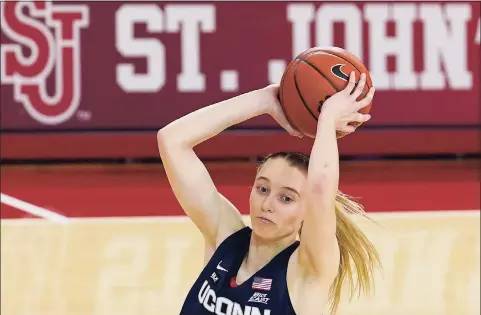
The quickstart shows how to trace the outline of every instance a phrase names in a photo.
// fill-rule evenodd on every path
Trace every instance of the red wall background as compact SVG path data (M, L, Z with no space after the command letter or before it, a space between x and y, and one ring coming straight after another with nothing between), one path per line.
M358 53L369 69L379 69L379 62L386 64L389 76L406 70L401 56L395 52L379 58L376 51L373 12L388 12L384 24L387 40L407 35L412 68L407 73L422 77L430 66L441 69L441 85L435 88L421 85L420 80L403 82L411 87L403 87L390 78L377 81L373 72L374 84L378 89L373 108L373 120L355 134L341 141L341 153L346 154L398 154L479 153L480 134L479 67L479 3L457 2L394 3L390 2L362 3L327 3L304 4L284 2L242 2L150 3L80 2L57 3L2 1L2 58L4 62L1 73L1 156L10 159L124 157L157 157L155 131L179 117L198 108L268 84L280 76L269 77L269 67L275 62L288 63L293 57L296 44L302 39L289 16L301 7L313 15L306 34L309 46L326 43L319 35L325 28L319 27L320 16L329 11L342 12L361 26L357 34L349 30L349 23L332 22L332 40L329 44L349 48L359 33L362 39ZM270 117L258 117L233 128L197 148L202 157L237 157L259 155L280 149L308 151L311 143L309 139L290 139ZM220 87L221 70L236 70L238 75L238 86L230 92ZM178 75L189 71L194 74L200 72L205 80L203 86L196 86L195 79L188 79L182 88ZM436 64L429 66L429 62L437 58L430 48L438 45L443 53L449 52L457 58L445 56ZM133 67L133 75L122 78L119 73L121 67ZM133 82L142 74L152 75L142 84ZM446 41L440 40L444 29L451 38ZM461 68L471 76L464 83ZM401 23L411 16L412 24ZM467 16L463 21L455 17L460 15ZM443 50L440 45L453 45Z
M106 166L48 167L44 166L40 168L6 168L1 171L2 192L69 217L100 217L184 215L183 211L175 198L162 168L157 166ZM475 161L458 162L454 161L375 161L371 162L349 162L341 163L342 178L340 188L344 192L358 198L368 212L403 211L452 211L480 209L479 186L479 163ZM249 195L255 174L256 165L252 163L207 163L207 167L218 189L244 214L249 214ZM2 203L2 218L26 217L25 213Z

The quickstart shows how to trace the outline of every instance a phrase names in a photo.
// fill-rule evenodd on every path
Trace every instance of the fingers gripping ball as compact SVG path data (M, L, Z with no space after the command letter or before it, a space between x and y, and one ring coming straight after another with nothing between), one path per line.
M346 87L349 79L349 74L354 70L356 74L356 79L358 82L362 72L367 75L365 88L357 100L363 99L366 95L372 86L372 80L366 67L359 59L349 52L343 49L335 47L316 47L305 51L297 56L288 66L285 71L282 78L279 91L280 103L287 118L292 125L307 136L314 137L317 129L317 122L323 103L331 96ZM369 113L372 104L370 104L359 111L365 114Z

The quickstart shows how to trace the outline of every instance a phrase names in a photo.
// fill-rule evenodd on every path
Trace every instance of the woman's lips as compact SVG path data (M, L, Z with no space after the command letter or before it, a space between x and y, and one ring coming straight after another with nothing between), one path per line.
M258 217L259 221L264 224L274 224L274 222L269 219L265 217Z

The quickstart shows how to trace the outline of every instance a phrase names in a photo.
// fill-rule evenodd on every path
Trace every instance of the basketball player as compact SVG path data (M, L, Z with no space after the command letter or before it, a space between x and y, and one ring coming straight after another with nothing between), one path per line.
M372 284L372 272L379 258L372 244L350 220L345 212L362 212L362 207L338 192L339 170L339 157L336 130L348 135L356 130L349 122L365 123L371 117L357 112L370 103L374 95L374 88L360 101L356 101L364 88L366 77L363 73L356 88L353 72L346 88L332 96L323 105L310 158L298 153L278 153L267 157L258 170L250 196L250 214L252 229L245 225L238 210L218 192L205 167L193 150L196 145L218 134L228 127L267 112L293 136L302 136L287 122L277 98L278 86L272 85L195 111L173 122L158 132L158 147L169 181L180 204L202 233L205 240L205 266L188 294L180 315L323 315L326 306L331 305L331 312L335 313L340 297L342 284L346 282L352 290L368 291Z

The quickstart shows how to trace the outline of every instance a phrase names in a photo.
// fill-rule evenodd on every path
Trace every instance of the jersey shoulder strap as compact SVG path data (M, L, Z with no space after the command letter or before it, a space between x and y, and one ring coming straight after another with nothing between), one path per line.
M212 260L216 261L224 256L229 253L236 252L240 249L245 247L246 243L248 247L250 240L252 229L247 226L233 233L229 236L218 246L213 255L211 259Z

